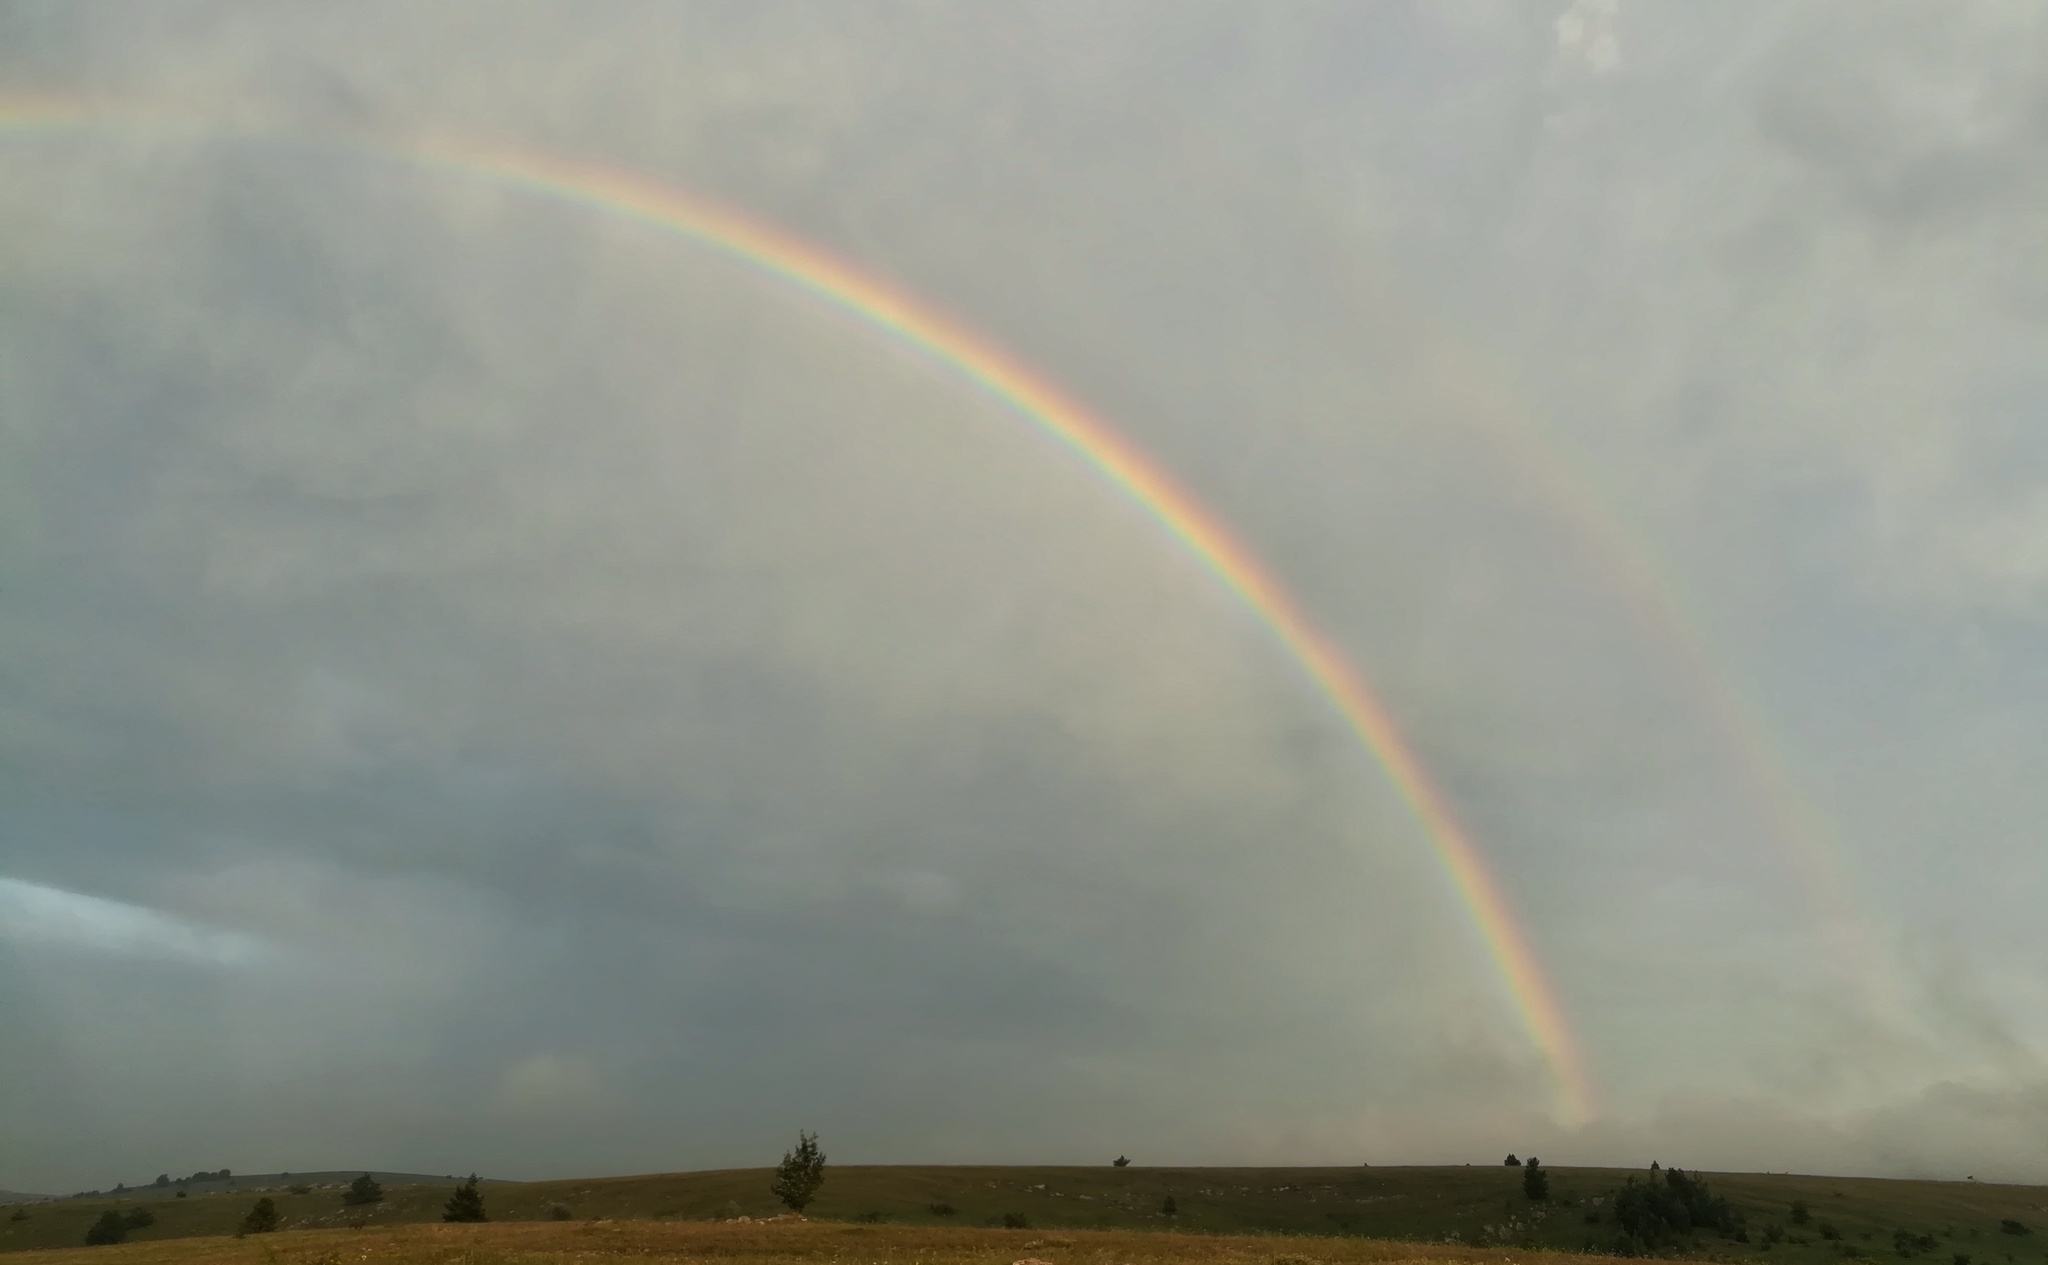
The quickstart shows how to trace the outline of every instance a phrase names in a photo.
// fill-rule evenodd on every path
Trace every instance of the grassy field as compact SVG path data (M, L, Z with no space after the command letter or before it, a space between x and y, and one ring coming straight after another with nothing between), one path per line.
M476 1226L413 1225L379 1229L291 1231L245 1238L193 1238L41 1251L20 1256L21 1265L600 1265L665 1261L715 1261L725 1265L1097 1265L1392 1265L1396 1262L1444 1262L1448 1265L1515 1265L1527 1255L1510 1250L1396 1243L1353 1238L1296 1239L1124 1231L1071 1231L1051 1234L1035 1230L850 1224L814 1221L665 1223L656 1222L498 1223ZM1554 1265L1571 1265L1572 1257L1558 1257Z
M1610 1252L1618 1236L1606 1201L1634 1173L1608 1169L1552 1169L1550 1202L1533 1204L1520 1193L1520 1170L1502 1167L1286 1169L1104 1167L833 1167L811 1212L812 1220L975 1233L1013 1217L1036 1231L1174 1231L1176 1242L1189 1235L1280 1235L1582 1252ZM2048 1265L2048 1189L1967 1182L1921 1182L1747 1174L1709 1175L1712 1191L1731 1200L1748 1221L1748 1243L1709 1236L1682 1250L1682 1255L1785 1265L1839 1265L1848 1258L1897 1258L1901 1230L1913 1237L1906 1250L1923 1265L1954 1265L1959 1254L1975 1265ZM712 1222L774 1214L767 1170L756 1169L558 1182L489 1184L483 1191L492 1222ZM0 1252L77 1247L102 1211L147 1206L157 1219L120 1250L198 1236L231 1234L257 1195L246 1191L172 1199L134 1191L126 1201L82 1200L28 1206L18 1222L0 1211ZM437 1219L451 1186L443 1184L390 1188L383 1204L346 1209L332 1188L301 1195L273 1191L285 1231L377 1232ZM248 1242L297 1243L289 1233ZM2005 1233L2006 1220L2024 1225L2027 1233ZM1795 1218L1795 1202L1810 1209L1803 1224Z

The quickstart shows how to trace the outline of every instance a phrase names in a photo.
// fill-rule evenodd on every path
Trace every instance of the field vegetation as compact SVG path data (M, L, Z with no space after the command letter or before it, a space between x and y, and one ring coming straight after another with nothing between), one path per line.
M990 1230L1042 1234L1155 1231L1168 1243L1217 1236L1283 1236L1300 1244L1323 1239L1738 1261L1775 1265L1911 1260L1921 1265L2048 1265L2048 1189L1969 1182L1925 1182L1751 1174L1682 1174L1542 1166L1543 1182L1531 1183L1526 1166L1252 1169L1118 1167L828 1167L805 1209L810 1224L839 1223L893 1234L960 1233L968 1244ZM95 1225L121 1222L124 1245L95 1248L113 1265L147 1245L247 1231L258 1198L270 1200L279 1234L259 1231L230 1251L297 1252L306 1234L342 1233L369 1244L402 1227L443 1221L459 1183L384 1184L376 1201L350 1203L346 1181L296 1194L288 1186L177 1198L132 1189L123 1200L81 1199L26 1205L0 1217L0 1251L79 1248ZM787 1211L774 1192L776 1169L751 1169L533 1183L484 1182L477 1191L488 1226L542 1222L552 1234L595 1223L667 1231L659 1223L728 1223L736 1232ZM352 1265L354 1257L303 1265Z

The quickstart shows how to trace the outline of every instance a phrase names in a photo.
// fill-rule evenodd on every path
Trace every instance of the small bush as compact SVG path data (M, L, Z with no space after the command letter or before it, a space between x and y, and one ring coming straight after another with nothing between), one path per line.
M119 1213L109 1210L102 1214L88 1229L85 1239L87 1245L108 1245L122 1243L127 1235L127 1228L124 1220Z
M1515 1155L1511 1153L1504 1158L1503 1165L1509 1167L1522 1167L1522 1161Z
M1930 1234L1917 1234L1905 1229L1900 1229L1894 1232L1893 1241L1895 1250L1899 1256L1909 1258L1919 1253L1935 1250L1937 1244L1935 1238Z
M1019 1213L1005 1213L1002 1217L1002 1224L1004 1228L1019 1229L1029 1228L1029 1219Z
M240 1232L245 1235L274 1232L278 1229L280 1218L273 1200L266 1196L259 1199L241 1223Z
M10 1215L9 1220L13 1222L20 1222L28 1220L30 1216L28 1209L24 1206L17 1206Z
M312 1194L312 1187L304 1183L293 1183L287 1187L288 1193L297 1196L303 1196Z
M1175 1217L1178 1211L1176 1199L1171 1195L1167 1195L1162 1202L1160 1210L1162 1215L1168 1217Z
M958 1210L949 1203L941 1201L928 1205L928 1210L932 1215L941 1216L954 1216Z
M153 1212L144 1207L137 1207L127 1212L123 1218L124 1225L130 1230L146 1228L153 1225L156 1221Z
M568 1207L559 1203L550 1206L548 1215L550 1220L559 1221L567 1221L573 1219L573 1214Z
M1821 1239L1829 1241L1838 1241L1841 1237L1841 1231L1832 1223L1823 1221L1816 1227Z
M2000 1232L2011 1235L2028 1235L2031 1231L2025 1224L2015 1219L2003 1219L2000 1224Z
M181 1199L188 1197L187 1192L184 1188L181 1187L175 1191L175 1197Z
M1971 1258L1970 1254L1964 1253L1955 1253L1953 1256L1953 1265L1971 1265Z
M1112 1162L1113 1167L1120 1168L1128 1167L1131 1161L1126 1157L1121 1155Z
M887 1214L879 1211L871 1210L857 1214L854 1219L857 1223L868 1224L879 1224L887 1220Z

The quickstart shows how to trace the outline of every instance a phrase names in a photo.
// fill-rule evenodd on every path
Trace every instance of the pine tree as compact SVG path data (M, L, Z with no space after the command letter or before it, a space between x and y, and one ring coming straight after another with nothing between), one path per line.
M279 1228L279 1215L273 1200L266 1196L259 1199L244 1219L240 1228L242 1234L253 1234L273 1232Z
M818 1147L816 1135L800 1131L797 1147L786 1152L776 1171L776 1177L770 1191L793 1212L799 1213L811 1202L822 1183L826 1157Z
M444 1206L443 1222L483 1222L488 1220L480 1192L476 1175L472 1173L467 1181L458 1186Z
M1543 1202L1549 1199L1548 1173L1540 1167L1540 1160L1532 1156L1525 1164L1522 1184L1525 1195L1531 1201Z
M343 1205L366 1205L382 1201L384 1195L381 1186L366 1171L358 1178L353 1180L343 1195Z

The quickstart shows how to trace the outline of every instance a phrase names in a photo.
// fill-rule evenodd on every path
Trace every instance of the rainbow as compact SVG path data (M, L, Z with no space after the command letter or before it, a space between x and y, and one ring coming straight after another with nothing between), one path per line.
M1621 595L1635 620L1668 654L1708 724L1733 759L1756 811L1769 825L1786 867L1798 883L1839 968L1860 990L1876 1016L1903 1030L1920 1025L1896 962L1863 906L1836 831L1787 771L1792 762L1776 743L1766 709L1723 665L1727 656L1714 653L1673 569L1643 542L1642 533L1629 527L1583 459L1576 459L1532 411L1500 386L1500 370L1478 363L1467 341L1435 334L1413 317L1420 305L1410 303L1411 327L1427 350L1414 356L1438 392L1456 399L1465 422L1484 429L1514 454L1519 475L1538 491L1543 504L1595 552L1612 589Z
M631 171L532 150L445 136L406 139L321 137L328 142L505 185L663 229L853 316L993 398L1063 448L1154 518L1231 591L1288 652L1378 762L1427 837L1485 945L1530 1040L1549 1068L1561 1114L1570 1124L1585 1121L1594 1109L1589 1076L1574 1034L1532 947L1475 843L1376 693L1273 574L1219 518L1113 427L1051 382L949 314L796 235L725 206ZM63 100L0 101L0 131L92 125L162 123L139 110ZM276 129L246 126L178 128L199 133L282 137Z

